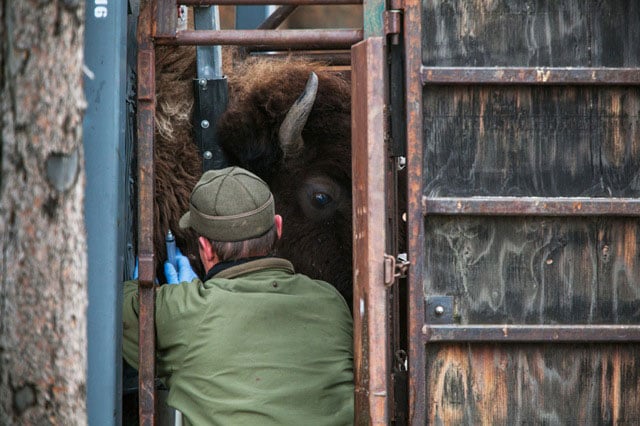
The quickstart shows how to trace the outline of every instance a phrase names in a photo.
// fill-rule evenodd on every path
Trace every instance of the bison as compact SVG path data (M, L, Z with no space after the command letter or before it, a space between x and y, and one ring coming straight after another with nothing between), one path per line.
M220 143L231 165L241 166L259 175L270 185L276 201L276 210L284 217L284 233L277 247L277 255L291 260L297 271L328 282L335 286L351 306L352 294L352 238L350 85L348 79L337 73L323 71L322 64L297 59L275 60L250 58L237 63L229 72L229 106L217 125ZM157 49L157 129L155 149L156 187L154 247L159 259L165 259L164 236L169 228L175 233L177 242L199 273L203 273L197 260L198 252L192 233L178 228L178 221L182 213L187 210L190 191L202 173L201 162L192 134L193 82L195 75L195 49L191 47Z

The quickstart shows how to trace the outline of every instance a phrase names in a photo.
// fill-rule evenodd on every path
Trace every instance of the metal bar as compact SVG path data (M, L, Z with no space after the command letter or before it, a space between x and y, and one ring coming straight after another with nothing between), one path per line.
M291 13L297 9L297 5L285 5L279 7L260 24L257 28L259 30L274 30L291 15ZM239 58L246 58L250 54L261 50L254 47L243 46L245 47L238 47ZM272 49L266 49L266 51L271 52L274 50Z
M196 47L197 78L206 80L213 79L223 79L221 46L217 45L210 45L208 46L200 46ZM220 20L217 6L211 7L198 7L194 9L194 26L196 30L220 30Z
M272 6L260 5L240 5L235 7L235 30L251 30L255 29L269 17L269 8Z
M541 197L474 197L470 198L440 197L422 197L423 215L494 215L519 216L640 216L640 199L632 198L598 198L576 197L559 197L555 198Z
M364 0L274 0L197 0L181 0L179 4L190 6L221 5L339 5L362 4Z
M268 30L277 28L283 22L291 15L291 13L297 9L298 5L284 5L277 8L263 23L259 25L257 29L262 30Z
M447 342L622 342L640 342L640 326L636 325L467 325L463 326L457 325L424 325L422 331L424 343Z
M155 53L152 34L154 12L153 7L155 2L150 1L140 10L137 35L138 48L137 65L137 139L138 185L138 213L139 301L139 407L140 425L147 425L151 426L155 424L155 334L154 330L155 270L153 238L154 206L154 165L153 160L155 99Z
M228 164L228 160L226 155L220 145L217 129L217 124L220 118L227 108L228 102L228 83L226 78L218 79L206 79L194 80L194 121L193 125L194 137L202 159L202 165L203 171L225 168Z
M108 14L96 16L94 7L85 8L85 31L84 62L93 75L84 79L84 88L88 107L85 112L83 124L83 138L86 173L86 185L84 193L84 206L87 237L88 274L87 287L89 308L86 313L87 360L88 364L86 382L87 423L93 425L118 425L122 423L122 287L116 284L131 276L123 259L129 258L124 242L130 241L131 215L129 209L129 163L132 146L132 129L128 125L132 88L127 77L127 52L136 42L127 30L128 18L126 2L114 2L108 5Z
M421 66L420 71L421 80L423 85L434 84L485 84L504 85L523 84L546 85L640 85L640 68L566 68L544 67L431 67Z
M294 55L297 57L305 58L309 60L323 62L332 65L350 65L351 61L351 54L347 51L337 51L333 52L319 51L304 51L288 52L280 51L276 52L270 51L264 51L266 52L252 50L250 54L254 56L259 56L268 57L271 59L287 59Z
M272 47L292 49L348 49L354 44L362 40L363 36L363 30L316 30L219 30L181 31L177 33L175 38L156 38L157 45L230 45L264 47Z
M383 37L371 37L353 47L352 52L353 81L352 88L352 175L359 178L353 180L353 203L359 207L355 210L353 233L354 237L353 256L355 274L354 279L354 320L355 424L380 425L389 425L388 413L391 389L388 379L390 375L388 315L389 310L387 288L381 283L384 275L382 260L386 249L385 220L385 173L381 172L385 167L384 113L383 108L386 93L385 74L386 63Z
M422 328L425 323L424 294L423 282L425 255L425 222L421 207L421 197L424 193L423 182L423 114L422 110L423 100L423 91L418 72L422 63L422 2L417 0L404 1L403 31L404 45L405 94L407 152L406 160L407 168L407 229L408 259L411 263L408 273L408 284L407 311L408 321L409 425L426 425L425 345L422 340Z
M156 13L155 14L156 18L155 27L152 23L151 31L153 36L172 37L176 35L178 12L177 0L161 0L159 1L154 1L156 9Z

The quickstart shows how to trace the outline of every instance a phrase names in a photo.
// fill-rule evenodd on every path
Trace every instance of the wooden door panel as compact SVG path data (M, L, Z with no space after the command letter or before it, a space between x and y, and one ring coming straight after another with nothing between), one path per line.
M433 196L499 195L504 196L547 196L640 197L640 87L601 88L597 87L501 87L447 86L425 88L423 95L424 182L426 195Z
M422 59L425 66L467 66L471 67L494 66L599 67L640 67L640 57L637 52L637 43L640 36L640 4L633 0L602 1L598 0L489 0L479 1L457 0L423 0L422 5Z
M571 345L567 344L537 345L530 344L506 345L473 344L469 345L430 345L427 350L425 378L427 395L426 416L427 424L468 425L488 425L555 424L570 425L623 424L628 425L637 424L640 407L640 371L637 367L637 360L640 356L640 345Z
M473 217L455 218L438 216L428 218L425 223L424 294L429 295L449 295L454 297L454 316L456 324L640 324L640 222L635 218L559 218Z
M409 271L409 415L414 424L632 424L640 419L639 375L640 329L640 54L640 3L630 0L608 2L597 0L406 0L405 11L407 125Z

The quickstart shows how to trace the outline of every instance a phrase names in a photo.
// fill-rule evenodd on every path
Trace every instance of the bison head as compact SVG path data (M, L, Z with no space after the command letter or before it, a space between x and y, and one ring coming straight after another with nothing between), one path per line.
M292 261L297 271L332 284L351 302L352 282L352 242L350 124L350 89L348 81L343 77L334 73L318 72L319 66L300 61L268 62L263 60L246 64L239 73L230 78L230 105L218 124L219 140L231 163L245 168L259 175L270 185L276 201L276 210L284 217L284 232L277 248L277 254Z

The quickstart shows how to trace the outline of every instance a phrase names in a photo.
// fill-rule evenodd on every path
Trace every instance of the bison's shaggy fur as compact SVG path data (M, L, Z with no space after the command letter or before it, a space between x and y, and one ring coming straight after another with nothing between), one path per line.
M351 297L351 168L350 145L350 88L347 80L336 74L322 71L322 65L292 59L284 61L248 59L226 72L229 76L229 107L217 125L220 142L231 164L247 168L260 176L270 185L276 200L276 210L284 217L284 232L276 253L291 260L298 271L329 282L338 288L350 303ZM177 223L182 213L187 210L189 193L201 174L201 163L192 137L191 120L193 97L192 79L195 75L195 56L193 48L157 49L157 82L156 187L155 249L159 259L165 259L164 235L169 227L174 231L179 246L193 259L198 258L194 236L179 229ZM285 155L278 139L279 128L289 109L304 89L311 71L316 71L319 81L316 99L303 131L304 148L300 152Z
M193 231L179 229L178 222L182 214L187 211L190 192L202 173L200 156L193 141L191 118L193 107L193 79L196 74L195 59L195 48L191 47L165 48L157 48L156 65L157 104L156 109L156 127L154 161L155 166L154 239L154 249L158 260L166 259L165 235L170 228L175 235L177 244L190 259L197 259L198 249ZM201 276L202 268L199 262L191 262ZM163 274L159 266L158 273Z

